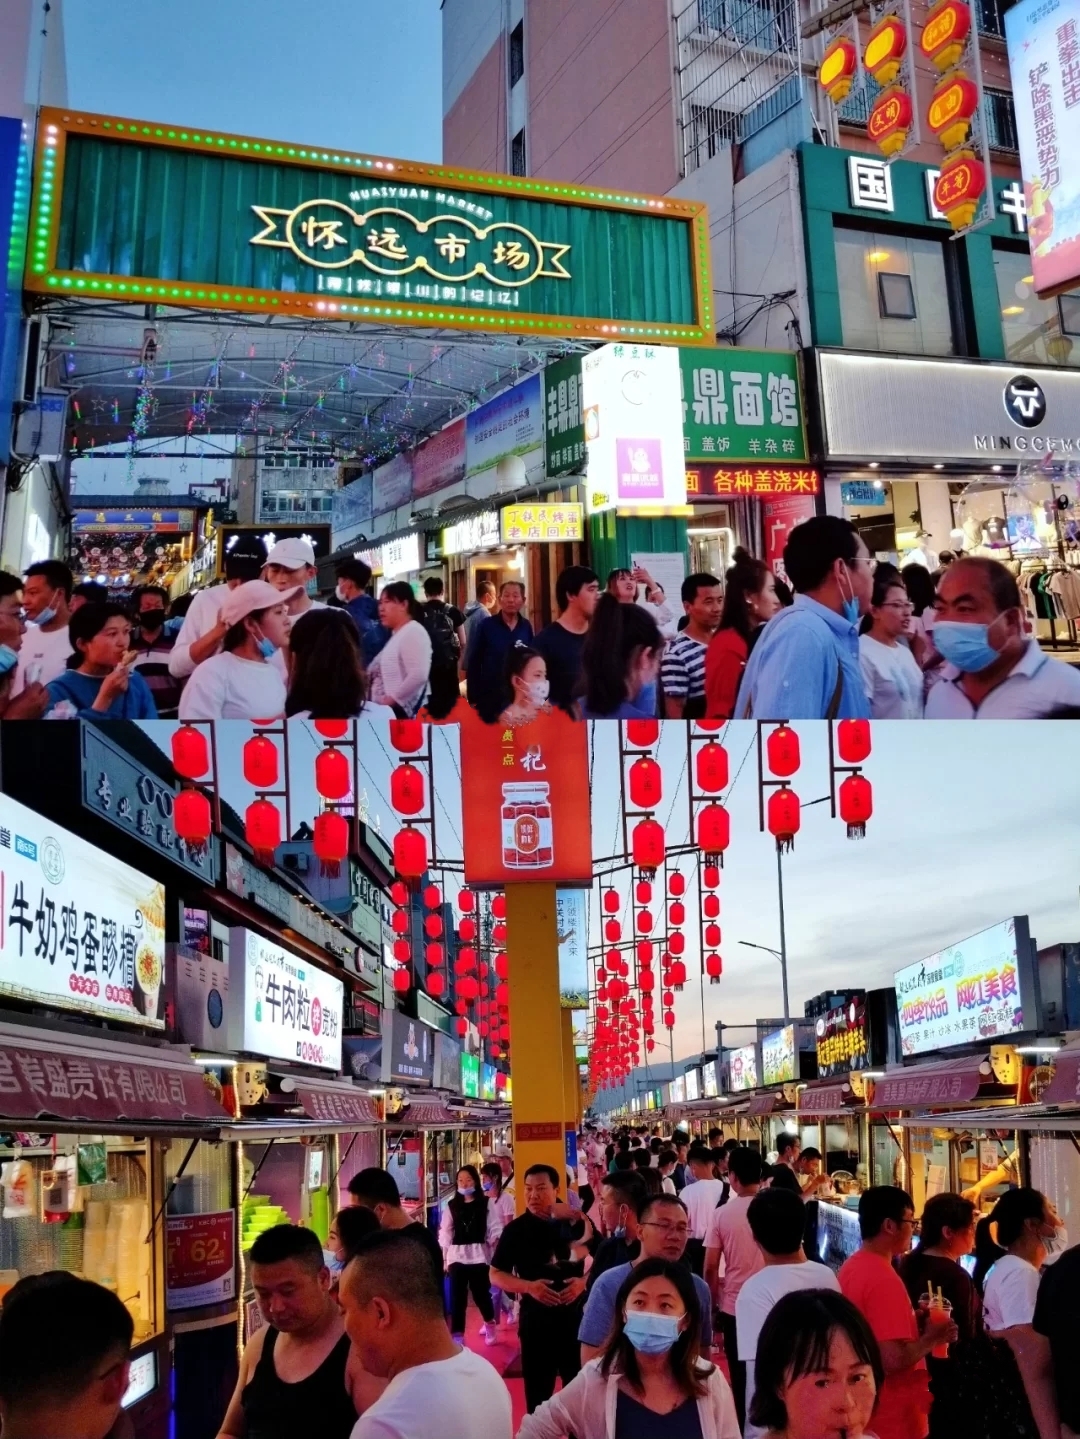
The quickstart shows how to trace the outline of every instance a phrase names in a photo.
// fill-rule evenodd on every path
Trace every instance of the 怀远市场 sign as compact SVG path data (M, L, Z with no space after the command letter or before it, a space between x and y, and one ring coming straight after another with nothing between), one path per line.
M650 197L436 165L397 161L57 109L41 111L36 166L33 235L26 266L26 288L47 294L412 326L440 325L506 334L704 344L714 338L705 205L676 197Z

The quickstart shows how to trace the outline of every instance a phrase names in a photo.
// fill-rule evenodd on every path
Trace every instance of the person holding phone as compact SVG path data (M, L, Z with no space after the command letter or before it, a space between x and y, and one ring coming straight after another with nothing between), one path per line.
M126 610L117 605L89 603L80 607L70 619L69 630L73 651L65 673L47 684L48 702L45 718L157 719L157 710L147 682L133 667L136 656L130 647L132 626Z

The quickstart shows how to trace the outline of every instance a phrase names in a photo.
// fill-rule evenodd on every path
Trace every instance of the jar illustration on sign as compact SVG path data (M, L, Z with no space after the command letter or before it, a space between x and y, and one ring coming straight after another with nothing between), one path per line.
M501 811L503 863L509 869L539 869L552 866L554 862L552 816L549 794L550 786L546 783L506 783L502 790L503 802Z

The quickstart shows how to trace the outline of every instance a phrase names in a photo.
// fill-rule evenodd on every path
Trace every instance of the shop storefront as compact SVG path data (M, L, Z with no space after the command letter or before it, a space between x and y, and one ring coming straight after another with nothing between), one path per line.
M93 582L100 584L104 595L113 602L128 603L138 588L148 585L160 586L174 597L192 586L192 564L205 536L205 513L192 508L79 508L72 510L69 561L76 583Z

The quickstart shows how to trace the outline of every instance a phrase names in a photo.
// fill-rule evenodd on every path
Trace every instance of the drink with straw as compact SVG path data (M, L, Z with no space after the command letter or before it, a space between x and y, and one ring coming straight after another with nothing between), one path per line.
M919 1307L924 1313L939 1312L951 1317L952 1312L952 1306L950 1301L944 1298L941 1288L928 1284L926 1293L920 1296ZM931 1352L932 1357L936 1359L947 1359L949 1355L949 1343L944 1341L935 1345Z

